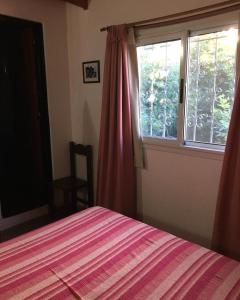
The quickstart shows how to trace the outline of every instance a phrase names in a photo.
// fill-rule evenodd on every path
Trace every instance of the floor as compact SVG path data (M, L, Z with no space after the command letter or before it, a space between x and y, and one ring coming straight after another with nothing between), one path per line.
M64 210L59 210L55 212L52 216L48 215L38 218L32 220L18 225L3 231L0 231L0 242L3 242L35 229L48 224L57 220L65 217L74 212L69 210L63 209ZM87 208L78 204L77 210L79 211L84 209Z
M6 241L20 235L28 232L32 230L36 229L49 223L53 221L52 220L49 216L43 216L45 217L38 218L21 224L5 230L3 231L1 231L1 237L0 235L1 241L0 239L1 242Z

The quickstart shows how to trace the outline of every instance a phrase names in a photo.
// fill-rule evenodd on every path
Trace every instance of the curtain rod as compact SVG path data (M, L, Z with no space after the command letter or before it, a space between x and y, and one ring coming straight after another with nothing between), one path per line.
M210 5L190 10L169 15L159 17L151 19L140 21L125 24L128 27L134 27L138 29L144 29L163 26L171 25L184 22L191 21L197 19L203 18L220 14L233 11L240 8L240 0L229 0ZM106 31L112 26L108 26L100 29L100 31ZM203 11L207 11L200 14L199 13ZM185 16L189 14L191 16Z

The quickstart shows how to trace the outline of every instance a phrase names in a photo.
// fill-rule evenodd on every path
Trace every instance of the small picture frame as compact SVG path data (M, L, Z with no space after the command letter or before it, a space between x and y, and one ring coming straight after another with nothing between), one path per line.
M83 82L86 83L99 83L100 81L100 61L98 60L94 61L92 61L84 62L82 63L83 71Z

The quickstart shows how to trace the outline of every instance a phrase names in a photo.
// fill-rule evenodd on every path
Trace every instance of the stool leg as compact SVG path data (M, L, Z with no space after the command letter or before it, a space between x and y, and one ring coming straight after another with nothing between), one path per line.
M93 200L93 195L91 187L88 187L88 206L91 207L94 205Z
M53 218L55 213L55 189L51 189L51 195L49 201L49 214L51 218Z
M66 191L64 191L64 205L67 206L68 205L69 197L69 193Z
M78 211L77 210L77 192L76 191L72 191L72 200L71 198L72 202L72 207L74 212Z

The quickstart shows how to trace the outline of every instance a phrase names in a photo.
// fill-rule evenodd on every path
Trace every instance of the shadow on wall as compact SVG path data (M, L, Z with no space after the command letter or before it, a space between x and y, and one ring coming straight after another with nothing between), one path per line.
M91 116L90 111L89 105L85 100L83 107L83 116L82 125L83 131L82 135L83 139L82 140L83 144L89 144L93 146L93 162L94 182L94 198L95 200L96 192L97 172L97 167L98 147L98 136L95 129L94 125L94 121Z
M89 104L85 101L83 107L83 120L82 124L83 132L83 143L86 144L90 144L94 146L94 148L98 145L96 145L98 138L97 140L97 135L95 131L94 125L94 121L92 119L90 112Z
M202 246L210 249L211 247L211 241L202 236L180 229L177 227L170 224L166 224L159 221L149 216L144 216L142 221L152 226L160 229L176 236L184 239L190 241L190 242L199 244Z
M136 168L136 172L137 188L137 216L138 220L142 221L144 220L143 211L143 206L142 189L142 169L138 168Z

